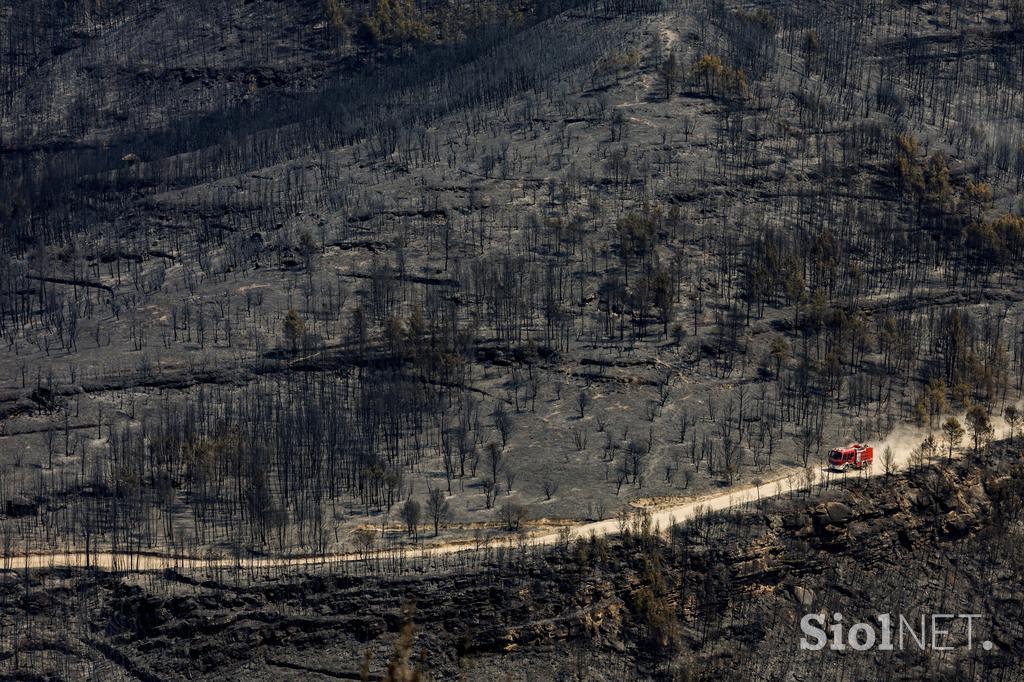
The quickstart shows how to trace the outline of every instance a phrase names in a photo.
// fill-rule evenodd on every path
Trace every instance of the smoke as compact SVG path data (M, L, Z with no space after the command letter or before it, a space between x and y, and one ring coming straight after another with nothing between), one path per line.
M940 425L953 415L966 430L966 411L958 413L943 414L936 422L936 427L900 424L893 428L883 440L876 445L868 443L874 447L875 458L872 475L884 473L882 462L883 454L887 446L891 448L894 456L894 465L897 470L905 468L910 460L913 452L929 435L933 436L941 451L945 446ZM1001 413L992 415L990 422L993 430L992 438L996 440L1008 437L1010 429ZM960 446L967 446L971 438L968 430ZM1015 407L1021 408L1021 403L1016 403Z

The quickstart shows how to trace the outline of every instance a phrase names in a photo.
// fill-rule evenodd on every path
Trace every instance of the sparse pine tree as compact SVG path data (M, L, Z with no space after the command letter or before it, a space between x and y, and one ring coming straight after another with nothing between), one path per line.
M418 529L421 518L421 508L420 503L411 499L406 501L402 508L401 512L402 518L406 525L409 535L416 539L418 538Z
M439 535L439 527L449 519L450 515L450 505L443 491L438 488L432 488L427 499L427 513L433 523L435 536Z
M943 437L947 446L947 459L951 459L953 451L961 442L965 433L964 429L957 418L951 416L944 422L942 427Z
M284 336L292 355L296 355L302 345L305 334L305 322L295 310L289 310L285 318L283 325L283 330Z
M1005 420L1008 426L1010 440L1012 444L1015 439L1015 434L1017 429L1024 420L1024 413L1014 405L1010 405L1005 408L1003 414Z
M887 445L882 452L882 457L883 471L886 476L890 476L894 474L896 470L895 454L892 448Z
M968 409L966 417L968 429L970 430L974 445L975 452L979 451L981 445L984 444L991 435L992 431L991 421L988 412L984 406L979 404L974 404Z

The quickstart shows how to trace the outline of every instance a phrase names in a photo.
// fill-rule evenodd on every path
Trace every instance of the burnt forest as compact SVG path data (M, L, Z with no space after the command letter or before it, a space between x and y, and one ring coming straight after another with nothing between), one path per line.
M0 0L0 680L339 680L414 681L968 680L1006 682L1024 678L1024 0L235 0Z

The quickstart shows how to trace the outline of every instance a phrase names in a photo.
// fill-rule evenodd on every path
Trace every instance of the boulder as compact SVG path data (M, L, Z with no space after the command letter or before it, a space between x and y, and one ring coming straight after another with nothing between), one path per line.
M793 586L791 589L794 599L803 607L810 607L813 603L816 595L813 590L800 586Z
M841 502L828 502L825 506L825 511L831 524L846 524L853 516L853 510L848 506Z

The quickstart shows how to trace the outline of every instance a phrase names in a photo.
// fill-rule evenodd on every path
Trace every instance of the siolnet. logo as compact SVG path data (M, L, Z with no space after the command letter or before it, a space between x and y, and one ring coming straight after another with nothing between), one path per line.
M900 613L896 619L890 613L876 614L875 619L878 623L857 622L845 627L842 613L832 613L832 622L826 626L826 615L819 613L806 614L799 623L803 636L800 641L800 649L816 651L828 648L834 651L852 650L857 651L877 650L888 651L916 648L922 650L948 651L958 648L974 649L978 646L985 651L993 650L993 642L987 639L977 643L975 620L982 618L982 614L955 614L937 613L910 619Z

